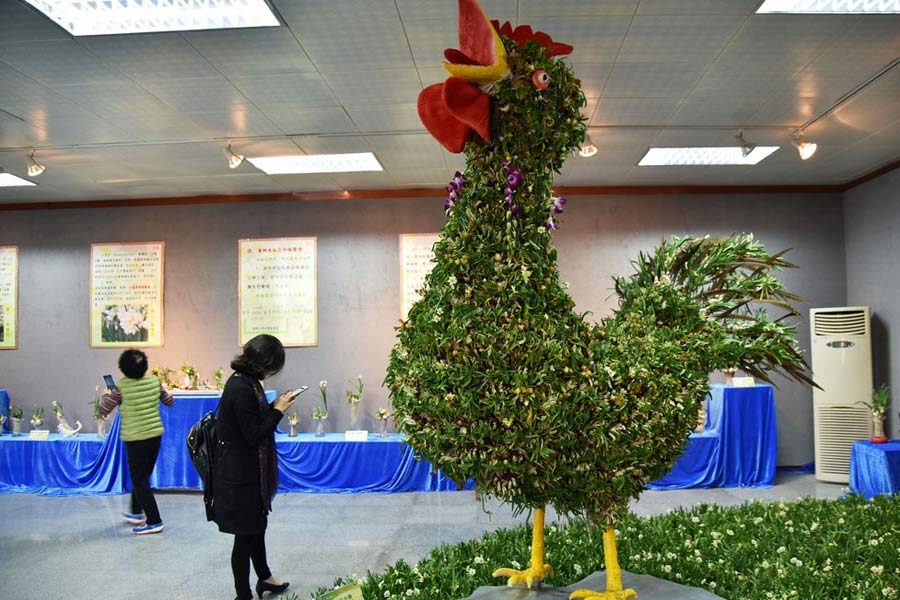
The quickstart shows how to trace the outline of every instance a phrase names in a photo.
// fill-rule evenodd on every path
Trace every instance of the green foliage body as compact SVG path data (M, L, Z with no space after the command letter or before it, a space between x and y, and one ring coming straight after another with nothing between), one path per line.
M770 272L789 265L779 255L771 256L749 235L718 240L685 238L666 241L655 252L638 257L633 277L615 280L621 304L611 317L598 324L588 324L560 283L552 237L545 224L553 215L552 176L584 138L584 122L578 111L585 103L576 78L563 62L546 58L543 48L531 41L521 48L504 38L512 74L492 86L492 142L485 143L474 135L466 146L465 186L435 247L435 263L421 296L400 328L386 376L396 421L417 453L457 481L474 478L479 489L524 510L552 503L560 513L580 513L600 522L615 522L647 483L663 475L674 464L694 426L699 404L706 395L709 371L735 365L765 379L767 368L804 380L803 363L792 338L793 329L749 307L752 301L772 302L793 315L790 298ZM512 197L522 214L516 215L504 201L507 178L502 160L525 176ZM535 68L550 73L550 87L540 92L530 81Z

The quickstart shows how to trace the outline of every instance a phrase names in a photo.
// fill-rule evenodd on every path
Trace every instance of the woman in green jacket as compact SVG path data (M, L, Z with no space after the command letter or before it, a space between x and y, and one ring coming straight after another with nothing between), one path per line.
M130 349L123 352L119 359L119 367L124 375L115 388L107 390L98 406L101 414L108 414L118 406L120 413L120 436L126 448L128 466L132 481L131 511L122 514L124 520L136 526L131 531L137 535L160 533L164 527L149 480L156 463L164 430L159 411L160 402L172 407L174 400L155 376L146 374L148 366L146 355L141 350Z

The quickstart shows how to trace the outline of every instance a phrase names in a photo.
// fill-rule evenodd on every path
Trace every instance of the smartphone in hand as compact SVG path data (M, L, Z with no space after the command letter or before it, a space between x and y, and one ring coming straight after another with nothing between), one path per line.
M107 389L112 390L116 390L117 388L115 381L111 375L108 374L103 376L104 381Z
M306 391L309 389L308 386L301 386L301 387L291 390L288 395L292 399L296 398L297 396Z

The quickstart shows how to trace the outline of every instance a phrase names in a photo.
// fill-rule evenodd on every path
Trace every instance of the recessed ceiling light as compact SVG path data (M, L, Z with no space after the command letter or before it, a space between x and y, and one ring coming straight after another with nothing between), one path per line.
M326 173L343 172L383 171L382 167L372 152L359 153L308 155L298 155L263 157L247 157L247 160L259 169L268 174Z
M197 1L175 0L98 0L94 1L74 0L25 0L30 4L75 36L128 34L133 33L279 26L279 22L264 0L209 0Z
M34 186L37 184L8 173L0 173L0 187L30 186Z
M816 14L891 14L900 13L900 0L765 0L756 13L793 13Z
M713 165L755 165L780 148L776 146L756 146L749 153L745 153L746 149L742 147L692 147L670 148L651 148L638 164L640 166L690 166Z

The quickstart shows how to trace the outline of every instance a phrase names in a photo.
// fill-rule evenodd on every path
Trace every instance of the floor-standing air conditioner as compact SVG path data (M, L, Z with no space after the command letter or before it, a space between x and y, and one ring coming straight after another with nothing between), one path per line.
M870 402L873 389L872 378L870 307L811 308L811 347L813 379L823 389L813 388L816 478L821 481L848 483L852 442L872 437L872 420L870 410L864 403Z

